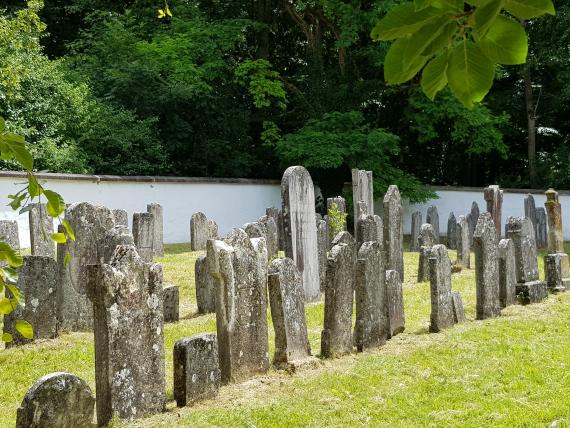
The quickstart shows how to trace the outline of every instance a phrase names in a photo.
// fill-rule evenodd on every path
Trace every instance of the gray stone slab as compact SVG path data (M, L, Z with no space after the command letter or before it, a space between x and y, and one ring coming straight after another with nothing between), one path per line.
M175 322L179 321L179 287L173 284L165 284L163 288L163 314L164 322Z
M484 198L486 202L487 208L487 212L490 213L495 226L496 238L498 241L501 237L501 222L502 214L503 192L498 185L491 185L484 189Z
M450 212L448 219L447 230L447 248L452 249L456 249L457 233L456 228L457 230L457 220L453 212Z
M18 227L17 221L13 220L0 220L0 241L6 242L11 247L16 250L20 250L20 245Z
M454 323L462 323L466 321L466 318L464 312L464 307L461 295L458 291L452 291L452 298L454 318Z
M499 286L499 295L501 307L503 308L513 304L516 302L516 272L515 251L513 242L509 239L503 239L499 242L498 251Z
M192 251L199 251L206 250L206 243L209 238L209 229L208 220L205 214L201 212L196 213L192 214L190 222L191 248Z
M405 320L402 283L398 273L393 270L386 270L386 299L387 303L386 307L388 322L388 339L404 331L405 327Z
M435 244L438 244L439 242L440 237L439 218L438 210L436 206L429 206L427 210L426 219L426 223L431 224L434 230L435 238Z
M397 185L390 185L384 197L383 203L384 207L384 214L383 218L384 224L384 250L386 259L385 264L386 270L395 270L399 273L401 282L404 278L403 245L403 210L402 203L399 191Z
M547 286L550 291L555 292L562 292L566 290L570 284L570 278L563 276L563 271L562 266L568 263L568 255L564 253L556 253L554 254L549 254L544 257L544 267Z
M127 227L128 227L128 213L126 210L122 209L113 209L112 211L114 216L115 224L116 225L121 225Z
M196 299L198 309L198 313L203 314L216 312L215 303L215 299L216 293L214 279L210 274L208 268L207 256L203 255L197 258L195 262L195 277Z
M536 226L536 243L538 249L543 249L547 247L547 217L546 212L544 207L538 207L536 213L536 219L537 223Z
M266 215L261 217L258 221L263 227L264 231L264 236L266 243L268 254L269 260L277 256L279 249L279 241L278 226L274 218Z
M280 209L274 207L266 208L266 215L274 219L275 223L277 227L277 243L278 251L284 249L283 237L284 233L283 230L283 226L282 217Z
M420 211L416 211L412 213L411 222L411 234L410 251L419 252L420 248L419 241L419 236L422 223L422 214Z
M134 213L133 218L132 232L136 248L138 253L143 260L147 262L152 262L154 251L153 247L154 243L154 213L143 212L145 213Z
M328 230L327 225L325 220L317 220L317 231L318 252L319 266L320 291L324 292L326 285L326 269L327 265L328 243Z
M538 280L539 276L536 245L534 237L534 231L530 219L518 217L509 217L507 220L507 238L512 239L515 249L516 269L517 283L521 283Z
M31 252L32 255L45 256L51 257L55 259L56 255L55 248L55 243L51 239L51 235L54 231L53 218L48 215L47 211L46 204L30 204L30 209L28 213L29 219L29 225Z
M152 246L153 250L153 257L160 257L164 256L163 235L163 208L160 204L156 203L152 203L147 205L147 212L153 214L153 242Z
M435 245L436 241L434 232L433 227L431 224L426 223L421 226L418 240L420 245L419 256L418 275L417 282L423 282L429 280L429 259L431 251L431 248Z
M469 228L469 239L470 245L472 248L473 244L473 237L480 213L480 211L478 205L474 200L472 204L470 212L466 217L468 218Z
M134 237L127 227L123 225L117 225L105 232L100 242L99 247L100 262L109 263L114 253L117 246L122 245L134 245Z
M501 310L499 296L498 249L495 224L490 213L487 212L480 215L474 235L474 244L476 271L476 317L480 320L499 316Z
M447 248L443 245L439 244L432 247L429 260L430 276L430 295L431 299L430 332L438 332L446 328L451 327L455 323L454 318L451 284L451 263L448 255Z
M373 175L372 171L369 171L357 169L352 169L352 183L353 199L354 211L353 216L356 226L356 221L359 217L357 202L362 200L366 205L366 214L374 215L374 206L373 183Z
M470 250L471 246L469 240L469 225L465 216L459 215L456 230L457 237L456 240L457 262L460 265L465 268L470 268Z

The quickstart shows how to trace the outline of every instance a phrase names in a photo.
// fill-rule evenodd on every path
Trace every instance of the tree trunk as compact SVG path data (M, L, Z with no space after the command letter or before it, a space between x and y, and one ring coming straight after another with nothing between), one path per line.
M535 105L533 97L533 91L530 73L530 67L527 61L523 67L523 71L525 92L525 101L527 120L528 137L527 138L528 162L528 171L530 183L533 188L536 184L537 173L536 170L536 122Z

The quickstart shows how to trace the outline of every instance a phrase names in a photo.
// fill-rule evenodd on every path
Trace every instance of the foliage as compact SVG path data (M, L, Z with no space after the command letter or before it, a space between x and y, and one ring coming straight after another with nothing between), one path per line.
M287 107L287 96L283 84L279 79L279 73L273 70L270 62L264 59L260 59L252 61L250 60L244 62L237 67L235 71L236 80L241 85L247 87L248 91L253 98L255 107L257 108L270 107L273 103L279 108L283 110Z
M336 202L333 202L327 212L328 215L329 235L332 240L339 233L346 230L346 225L348 213L340 211Z

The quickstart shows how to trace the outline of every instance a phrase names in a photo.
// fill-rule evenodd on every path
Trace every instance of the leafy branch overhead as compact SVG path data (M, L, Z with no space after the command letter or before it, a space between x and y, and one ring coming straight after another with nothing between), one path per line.
M485 97L493 84L496 64L513 65L526 62L528 44L527 36L520 22L547 14L556 14L551 0L470 0L465 3L461 0L415 0L393 7L371 32L372 39L385 41L394 40L385 57L384 68L385 81L390 84L400 84L410 80L421 72L421 86L424 93L433 100L437 93L448 85L455 96L466 106L470 108Z

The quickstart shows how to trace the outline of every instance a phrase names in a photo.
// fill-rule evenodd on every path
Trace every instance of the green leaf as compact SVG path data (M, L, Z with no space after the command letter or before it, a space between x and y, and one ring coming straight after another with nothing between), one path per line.
M9 333L3 333L2 336L2 342L8 343L13 341L13 336Z
M29 195L33 198L37 196L40 196L43 191L42 187L39 184L36 178L33 174L29 173L28 176L28 191Z
M529 19L541 16L545 14L555 15L555 10L551 0L505 0L504 8L510 13L521 20Z
M504 0L486 0L478 6L472 16L474 24L474 31L477 38L480 38L484 36L499 14L503 6Z
M18 303L19 303L22 298L23 295L21 294L19 289L13 284L6 284L6 285L13 297L13 299L12 300Z
M33 339L34 334L33 333L33 329L31 325L31 324L24 320L18 320L15 325L16 330L25 338L28 339Z
M446 72L448 64L448 57L447 53L443 53L429 62L422 72L421 86L423 91L429 99L434 100L436 94L447 85L447 79Z
M433 2L433 0L413 0L415 11L419 11L426 8L427 7L431 6Z
M4 274L4 276L8 281L8 283L12 284L16 283L18 278L18 274L17 270L11 267L6 266L1 268ZM0 287L0 292L3 291Z
M407 44L404 57L403 58L403 67L407 69L421 55L422 55L428 46L441 35L450 18L445 15L437 20L423 27L417 32L411 36Z
M54 242L58 243L65 244L67 240L66 237L64 233L53 233L52 235L51 233L51 238Z
M75 241L75 235L73 229L67 219L63 218L65 219L62 219L62 223L67 233L72 241Z
M452 38L456 33L458 29L457 22L453 21L445 25L440 33L429 45L425 50L424 53L427 57L437 53L445 47L449 46L452 42Z
M68 251L65 255L63 264L64 266L65 269L71 260L71 256L69 252Z
M526 32L519 23L504 16L499 16L484 38L480 40L477 44L486 56L496 63L512 65L525 63L528 50L528 44Z
M28 149L25 144L18 144L11 147L14 154L15 158L26 170L31 171L33 168L33 157Z
M22 256L5 242L0 242L0 260L4 260L8 262L11 266L16 267L21 266L23 262Z
M376 40L390 40L399 38L408 35L413 34L425 25L435 19L441 16L441 11L432 7L428 7L416 12L413 3L405 3L400 5L393 7L381 21L379 21L371 33L371 37Z
M52 217L57 217L64 212L65 204L63 198L57 193L53 191L49 190L45 190L44 193L48 201L46 206L48 214Z
M15 306L9 298L3 297L5 298L0 299L0 315L5 315L9 314L14 310Z
M0 132L3 132L5 129L5 122L4 118L0 116Z
M464 0L441 0L444 6L445 8L445 6L455 11L459 12L463 12L464 10Z
M451 89L453 93L466 107L471 108L475 102L480 102L488 92L491 87L494 77L494 64L488 57L484 55L480 48L469 40L465 40L452 49L446 74Z
M409 42L409 38L402 38L395 41L391 46L386 56L384 64L384 75L385 79L388 84L400 84L412 79L423 66L428 59L425 57L418 57L408 68L404 68L403 63L403 58Z

